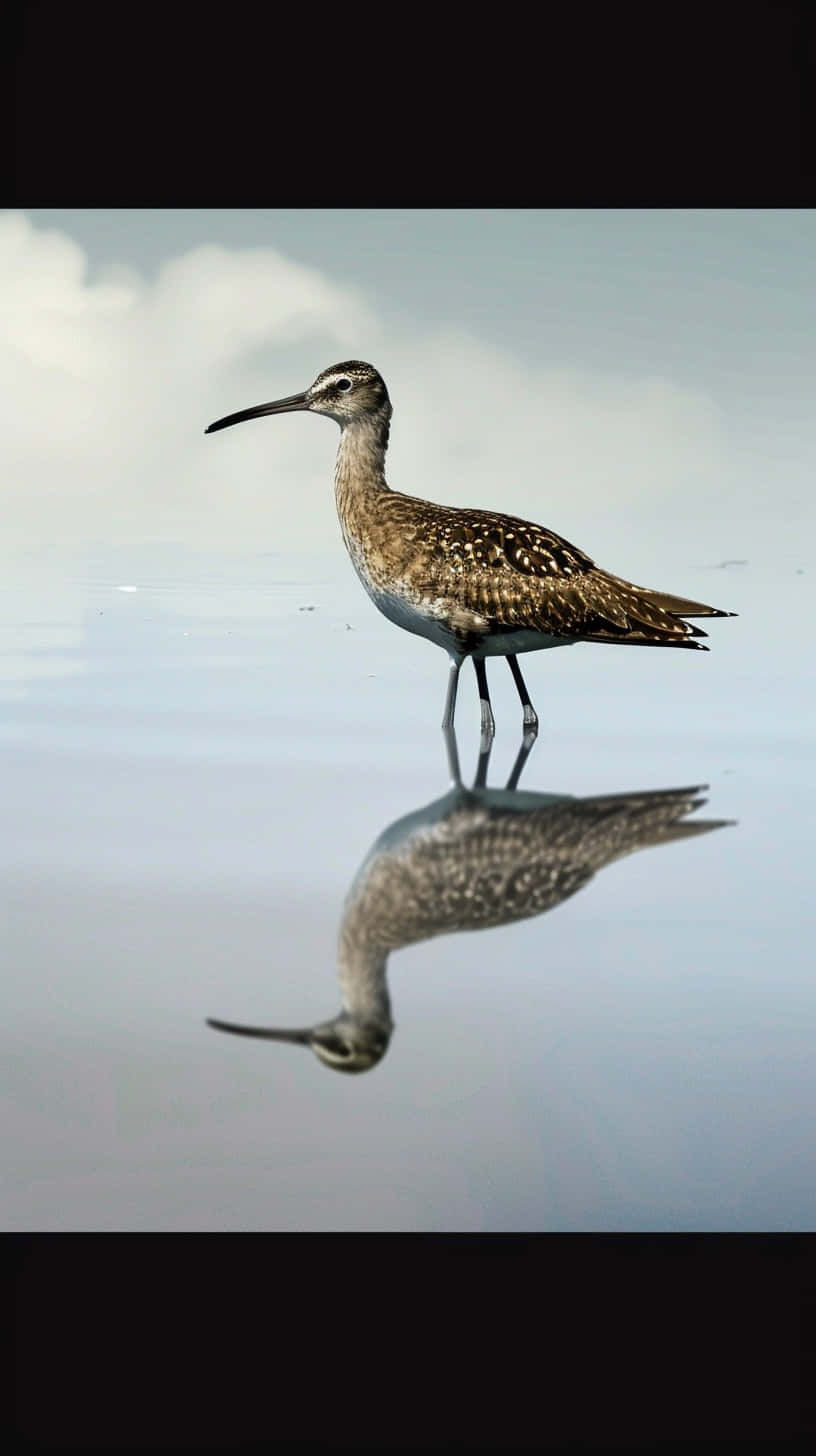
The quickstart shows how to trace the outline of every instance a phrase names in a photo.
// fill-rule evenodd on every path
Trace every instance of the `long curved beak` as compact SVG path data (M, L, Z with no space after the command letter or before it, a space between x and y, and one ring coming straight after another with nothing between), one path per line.
M307 393L303 392L275 401L246 409L229 415L213 423L206 428L205 433L212 433L241 422L263 416L308 409Z
M241 1035L305 1045L310 1045L310 1029L300 1029L292 1030L273 1028L266 1028L236 1024L208 1018L205 1024L216 1029Z

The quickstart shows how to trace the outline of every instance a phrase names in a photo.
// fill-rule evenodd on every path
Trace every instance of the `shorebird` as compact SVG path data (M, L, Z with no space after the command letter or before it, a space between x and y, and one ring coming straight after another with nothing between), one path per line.
M387 958L392 951L447 933L501 926L549 911L584 887L600 868L637 850L712 831L729 822L718 820L681 823L682 818L705 802L698 787L577 799L502 790L467 790L459 786L439 800L391 825L378 839L350 891L338 939L338 961L343 1011L329 1021L298 1029L261 1027L209 1019L212 1028L247 1036L308 1046L323 1064L337 1071L369 1071L386 1054L394 1028L387 982Z
M550 911L590 882L599 869L635 851L710 832L729 823L725 820L681 821L706 801L699 795L705 786L581 798L503 789L466 789L460 784L441 798L393 823L378 837L349 890L338 938L338 966L343 1010L336 1017L313 1026L295 1029L262 1027L210 1019L207 1024L218 1030L309 1047L324 1065L337 1071L368 1071L385 1056L394 1029L387 980L387 960L391 951L445 934L501 926Z
M528 738L536 734L539 722L518 663L518 654L583 641L707 650L699 639L708 635L685 618L731 616L735 614L661 591L641 587L597 567L587 554L549 529L491 510L449 507L393 491L387 486L384 470L392 408L385 382L373 365L353 359L324 369L306 391L228 415L207 427L206 434L258 417L305 410L332 418L342 429L335 470L336 504L344 541L360 580L377 607L392 622L444 648L451 661L442 727L447 730L453 726L459 671L465 658L472 657L480 695L482 742L493 737L494 723L484 662L487 656L505 656L522 703L524 728Z

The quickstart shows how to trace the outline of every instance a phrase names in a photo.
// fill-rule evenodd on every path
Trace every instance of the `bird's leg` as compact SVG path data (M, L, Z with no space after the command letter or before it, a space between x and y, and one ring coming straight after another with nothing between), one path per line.
M476 674L480 700L482 741L484 745L486 739L492 739L495 733L495 724L489 694L484 659L474 659L474 666Z
M535 735L527 731L523 737L514 765L506 785L506 789L511 791L516 789L523 769L535 743Z
M450 777L455 788L462 788L461 771L459 761L457 742L453 724L443 725L443 732L446 747Z
M484 787L486 783L487 769L495 733L495 724L488 689L485 664L483 659L474 659L474 666L476 674L480 700L481 724L480 750L474 787Z
M451 658L448 686L442 723L442 729L445 739L450 775L454 784L460 786L462 781L458 755L458 751L454 728L454 720L458 681L462 659Z
M473 785L473 789L486 787L488 766L493 746L493 739L489 738L486 745L481 744Z
M457 693L458 680L462 659L451 658L448 685L442 724L443 731L453 728Z
M523 709L523 723L524 735L532 734L533 740L538 733L539 720L531 701L520 669L515 655L507 654L507 661L514 679Z
M516 790L523 769L529 756L537 737L539 721L530 699L516 656L508 653L507 660L515 682L523 708L523 731L522 740L517 757L506 786L508 790Z

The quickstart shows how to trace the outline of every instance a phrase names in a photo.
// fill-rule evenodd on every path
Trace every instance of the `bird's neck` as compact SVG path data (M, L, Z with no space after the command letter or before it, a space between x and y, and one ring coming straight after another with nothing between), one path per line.
M341 929L338 941L338 967L341 998L344 1009L356 1019L370 1025L376 1025L390 1031L392 1027L391 1008L386 975L387 951L376 945L371 944L361 928L345 921Z
M390 428L390 407L367 417L353 421L342 428L335 469L335 492L338 512L342 521L356 505L366 502L388 490L384 468Z

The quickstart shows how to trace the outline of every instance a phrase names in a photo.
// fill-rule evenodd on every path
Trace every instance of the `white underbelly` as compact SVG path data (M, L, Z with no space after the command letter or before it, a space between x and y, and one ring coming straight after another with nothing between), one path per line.
M531 651L543 650L573 644L576 639L548 634L529 629L523 629L516 631L491 632L473 653L476 658L495 655L515 655Z
M360 576L377 608L394 624L426 639L441 647L451 655L458 655L461 637L451 629L442 603L419 606L400 595L378 592ZM470 654L477 658L489 656L515 654L567 645L571 645L571 639L526 629L496 632L485 622L484 634L477 625L468 630L468 635L476 640Z
M422 636L450 653L456 651L456 638L445 620L411 603L401 596L376 592L372 588L367 588L372 599L380 611L394 624L416 635Z

